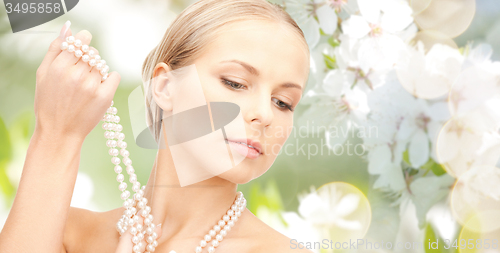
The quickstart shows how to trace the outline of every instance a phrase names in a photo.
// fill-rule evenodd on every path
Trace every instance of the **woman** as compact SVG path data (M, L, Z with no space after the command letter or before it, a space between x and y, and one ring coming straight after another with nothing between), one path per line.
M143 66L143 80L151 80L173 70L195 64L206 101L225 101L239 105L244 122L246 134L258 147L245 147L259 151L257 155L247 157L233 168L218 175L185 187L181 187L169 146L159 149L152 173L145 189L145 196L151 204L155 223L164 225L155 229L158 234L156 252L194 252L206 233L230 207L237 194L237 185L246 183L262 175L273 163L279 150L273 148L284 144L290 132L283 133L283 129L291 129L293 122L293 111L300 99L309 74L309 52L303 33L293 20L278 6L263 0L201 0L186 8L167 30L161 42L147 57ZM110 104L120 79L119 73L111 72L107 80L101 84L99 72L58 47L64 38L71 35L71 31L65 32L63 27L60 37L53 41L46 56L37 71L37 83L35 100L36 126L28 151L19 188L11 211L0 236L0 248L6 252L132 252L131 234L126 232L121 238L114 227L124 212L123 206L104 213L69 207L77 173L81 147L86 136L99 123ZM245 208L237 222L217 248L217 252L287 252L292 250L290 239L270 228ZM155 102L146 101L150 128L157 142L161 142L162 121L154 121L154 115L165 115L175 110L177 101L167 82L160 85L145 85ZM85 30L73 36L89 45L92 35ZM156 187L153 195L153 184L168 187Z

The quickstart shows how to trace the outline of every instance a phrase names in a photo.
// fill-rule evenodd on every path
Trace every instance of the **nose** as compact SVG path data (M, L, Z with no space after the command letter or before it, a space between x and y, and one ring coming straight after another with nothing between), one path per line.
M245 120L250 124L255 124L260 126L265 127L269 126L272 122L274 115L271 106L271 98L267 96L260 96L253 100L248 107L247 111L245 114Z

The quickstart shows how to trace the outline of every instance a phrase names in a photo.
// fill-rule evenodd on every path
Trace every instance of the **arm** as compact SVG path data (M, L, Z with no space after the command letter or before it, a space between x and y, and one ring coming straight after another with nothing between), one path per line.
M0 236L0 247L7 252L60 252L64 233L64 229L78 170L82 140L55 135L48 133L40 133L35 131L30 142L20 182L13 205Z

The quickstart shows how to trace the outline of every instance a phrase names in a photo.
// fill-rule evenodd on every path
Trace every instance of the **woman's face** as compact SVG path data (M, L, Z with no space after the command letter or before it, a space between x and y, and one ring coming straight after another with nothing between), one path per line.
M269 169L292 130L294 110L301 98L309 73L309 55L306 46L291 27L268 21L257 20L235 22L227 26L208 47L201 56L194 61L206 101L229 102L237 104L240 108L245 126L246 136L251 143L238 143L233 140L228 140L228 144L235 150L241 151L247 155L245 159L233 168L217 176L238 184L242 184L260 176Z

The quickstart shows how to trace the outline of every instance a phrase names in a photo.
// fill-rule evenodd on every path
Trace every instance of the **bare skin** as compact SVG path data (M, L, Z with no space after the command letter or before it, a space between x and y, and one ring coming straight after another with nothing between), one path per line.
M309 56L302 43L291 29L269 21L243 21L227 26L227 32L221 34L205 53L194 61L198 72L207 101L228 101L239 105L246 124L247 136L262 143L262 155L254 159L246 159L234 168L210 179L185 187L180 186L169 148L159 150L154 165L157 169L155 184L170 187L156 187L152 193L152 176L148 182L145 194L152 206L155 224L162 223L162 227L157 229L159 236L156 252L192 252L206 233L221 217L231 205L236 195L237 185L251 181L266 172L273 163L279 150L271 148L284 145L290 131L283 135L278 132L293 126L293 109L299 102L308 76L309 66ZM64 123L51 123L47 120L44 127L37 128L33 136L15 203L0 236L0 248L7 248L17 252L105 252L130 253L133 246L128 232L121 239L114 226L124 212L123 207L104 212L94 212L69 206L78 168L79 153L84 139L102 117L113 95L119 80L119 76L115 73L104 95L75 109L84 111L78 115L80 119L94 114L94 118L78 131ZM217 248L216 252L312 252L308 250L291 249L290 239L265 224L246 208L238 221ZM167 116L176 107L175 95L167 84L155 86L154 98ZM249 64L259 72L258 76L237 63L219 63L223 61L235 59ZM36 198L36 192L47 188L53 191L42 193L49 196L50 207ZM168 72L171 68L163 62L156 66L156 75ZM48 70L43 73L56 81L62 70ZM91 35L85 31L74 36L89 44ZM50 91L46 91L40 100L46 101L48 97L57 102L60 98L54 98ZM45 185L35 185L41 173L47 177ZM70 100L65 105L61 105L60 111L68 111ZM43 157L52 155L57 158L44 162ZM32 224L39 224L46 227L33 230ZM52 189L48 185L56 180L66 184L54 184ZM49 136L68 136L53 141ZM32 240L36 243L31 246L22 243ZM52 122L65 121L54 116ZM56 39L53 54L60 43ZM54 156L64 151L65 157ZM53 169L53 174L41 172ZM221 78L229 80L233 83L222 82ZM83 88L76 85L75 92ZM56 65L62 69L68 65ZM297 85L282 85L290 82ZM24 206L33 207L25 211ZM64 169L57 171L56 166ZM72 119L81 124L81 120ZM60 86L69 85L61 82ZM95 77L93 85L97 84Z

